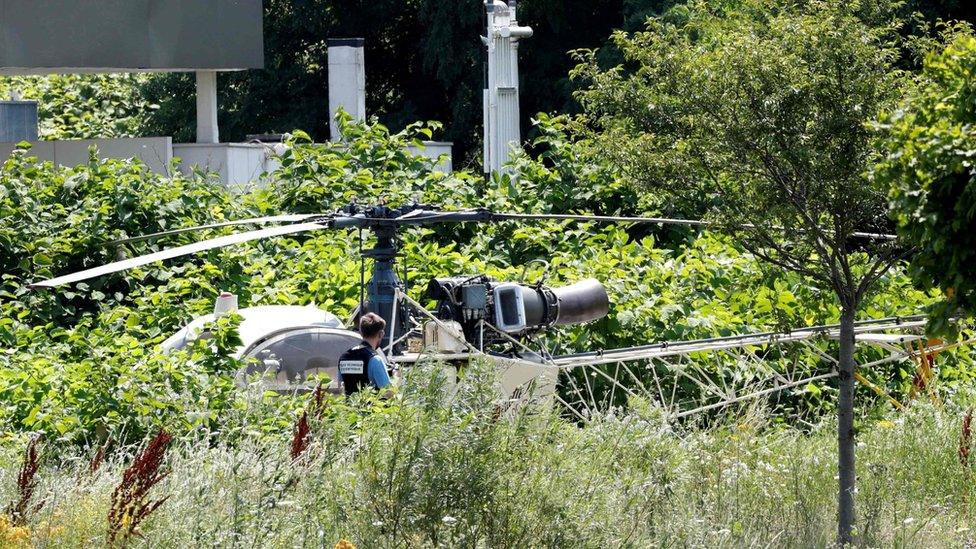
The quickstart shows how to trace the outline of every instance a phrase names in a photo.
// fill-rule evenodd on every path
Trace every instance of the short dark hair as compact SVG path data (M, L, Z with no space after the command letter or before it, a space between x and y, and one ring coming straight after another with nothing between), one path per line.
M386 325L386 321L381 317L374 313L367 313L359 319L359 331L364 338L369 338L373 337L385 329Z

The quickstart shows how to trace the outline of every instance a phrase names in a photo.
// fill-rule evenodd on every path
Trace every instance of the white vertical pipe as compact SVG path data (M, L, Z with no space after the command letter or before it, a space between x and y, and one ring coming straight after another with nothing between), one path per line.
M217 118L217 92L216 71L196 71L196 104L197 126L196 131L197 143L219 143L219 132Z
M328 81L330 124L330 137L334 142L340 138L338 127L335 122L335 114L340 108L350 114L354 120L365 120L366 116L365 95L365 73L364 42L362 38L353 38L349 39L329 39L328 56Z
M520 146L518 75L518 40L532 35L532 28L518 26L514 2L505 3L497 0L488 0L486 4L487 20L486 44L488 63L488 80L485 92L485 172L501 171L510 158L512 148Z

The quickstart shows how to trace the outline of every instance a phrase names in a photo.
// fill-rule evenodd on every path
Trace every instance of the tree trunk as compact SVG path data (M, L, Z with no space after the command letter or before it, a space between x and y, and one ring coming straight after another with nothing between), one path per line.
M838 461L839 483L838 506L838 542L842 547L853 543L852 533L854 521L855 456L854 420L854 327L855 307L844 307L841 317L840 330L838 423Z

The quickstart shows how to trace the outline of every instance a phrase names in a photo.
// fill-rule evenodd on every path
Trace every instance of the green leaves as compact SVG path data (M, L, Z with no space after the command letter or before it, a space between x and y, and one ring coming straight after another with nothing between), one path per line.
M354 200L364 203L382 200L398 204L415 198L429 201L436 195L442 199L436 203L452 204L452 193L471 193L473 189L466 188L471 179L463 175L457 177L434 173L436 161L414 154L408 147L430 137L440 126L434 122L409 124L402 132L393 133L379 123L355 124L347 113L339 113L337 122L344 139L336 142L313 143L305 132L296 132L290 135L288 146L280 157L281 167L271 177L276 183L264 192L273 193L273 197L257 192L257 199L292 212L316 212L331 211Z
M888 189L891 212L898 224L899 233L918 248L911 261L912 274L919 287L937 291L945 300L931 308L930 332L954 337L958 328L950 319L960 314L971 315L976 309L976 214L976 170L973 164L973 152L976 148L976 130L973 125L976 112L976 39L969 28L948 28L943 37L945 48L932 50L926 57L923 71L916 80L914 89L897 108L884 114L877 125L879 143L890 151L876 166L873 176L879 188Z
M142 135L141 131L147 117L157 106L147 102L139 91L139 86L151 77L147 74L124 73L120 74L73 74L37 76L0 77L0 97L7 97L11 91L16 90L26 99L38 100L39 106L39 136L43 139L81 139L130 137Z
M364 202L387 196L393 204L414 198L449 208L491 207L501 211L550 212L645 213L667 205L636 191L622 171L607 164L574 119L541 117L537 156L519 156L513 164L515 178L488 181L464 172L448 175L433 171L431 161L410 156L402 147L428 125L412 126L409 132L392 134L381 126L343 122L347 141L313 146L295 132L274 186L234 197L202 178L160 177L131 162L99 161L71 170L38 163L20 154L0 167L0 209L6 222L0 228L0 342L0 424L13 431L42 430L78 442L106 429L134 436L160 426L180 433L198 428L231 439L257 432L272 436L287 434L295 399L261 398L236 391L231 374L241 365L231 356L237 341L231 316L210 327L216 337L201 341L186 353L161 355L157 344L193 318L208 313L221 289L238 294L241 305L313 303L345 318L359 301L359 234L352 231L320 231L313 235L256 242L88 281L59 292L30 292L24 285L45 273L56 274L217 234L222 230L111 249L105 240L164 229L291 210L323 212L357 195ZM418 228L401 235L410 294L420 300L427 279L448 274L485 273L501 280L538 281L549 261L547 284L560 285L595 276L606 284L613 306L606 320L544 334L544 344L554 352L570 352L831 322L837 318L836 301L803 276L765 269L734 240L711 233L698 234L655 228L559 222ZM924 296L913 291L898 272L883 280L885 292L868 302L871 315L905 314ZM736 375L738 364L712 365L717 375ZM372 236L366 231L362 245L368 248Z
M614 34L614 43L626 60L618 67L604 68L595 52L577 52L580 63L572 75L586 85L578 94L592 128L586 135L598 144L600 155L640 187L661 195L672 208L691 217L706 217L771 262L799 272L836 291L846 302L855 303L863 297L854 290L861 280L853 276L850 261L861 271L875 259L869 255L855 256L848 253L851 232L873 229L885 233L884 194L866 183L864 175L875 152L865 124L893 103L903 77L893 66L899 52L892 45L896 10L880 1L868 9L838 1L795 3L772 0L750 0L736 3L692 2L681 8L680 17L666 15L649 20L644 32Z

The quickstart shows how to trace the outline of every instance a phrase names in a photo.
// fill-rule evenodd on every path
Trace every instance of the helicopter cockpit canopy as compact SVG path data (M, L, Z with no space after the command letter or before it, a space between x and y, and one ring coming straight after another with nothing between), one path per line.
M342 323L335 315L314 306L260 306L240 309L236 312L243 318L239 326L239 333L242 343L236 350L233 356L248 363L237 375L237 382L243 384L249 379L258 378L270 389L291 390L314 387L318 382L317 377L325 373L331 381L330 386L336 389L338 359L341 354L361 341L359 333L344 329ZM169 352L182 349L198 338L207 337L204 327L215 319L214 313L197 318L162 344L163 350Z

